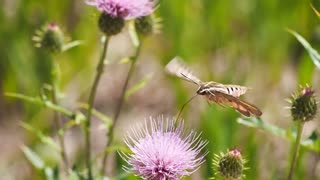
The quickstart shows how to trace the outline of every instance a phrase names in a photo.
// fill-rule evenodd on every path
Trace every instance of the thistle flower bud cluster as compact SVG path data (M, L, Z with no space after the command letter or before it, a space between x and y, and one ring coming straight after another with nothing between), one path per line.
M300 93L296 93L292 95L292 97L290 101L291 105L291 109L290 107L292 117L294 121L299 121L304 122L312 120L315 116L317 112L317 103L314 94L314 90L310 87L307 86L303 88L302 87Z
M161 23L162 19L158 17L154 14L152 14L148 16L145 16L135 19L135 22L134 20L136 31L140 34L145 35L156 34L160 32L162 27Z
M156 0L88 0L87 3L88 5L95 6L101 13L98 24L101 31L107 35L111 36L120 33L124 25L124 21L129 19L133 19L150 15L154 11L154 7L157 2Z
M234 150L228 151L225 153L220 153L220 155L216 154L215 155L213 162L213 167L216 172L215 173L216 176L222 178L222 179L233 180L240 179L244 176L243 172L246 168L245 167L246 160L244 159L243 158L239 150L235 149Z
M47 49L49 52L53 53L57 53L62 51L65 42L63 33L57 24L53 23L49 23L51 24L46 25L39 30L36 31L36 35L33 38L34 43L35 41L35 46L41 48Z
M108 14L102 13L99 18L98 23L99 28L101 31L102 32L109 36L118 34L119 33L120 33L125 24L125 20L119 17L113 17Z

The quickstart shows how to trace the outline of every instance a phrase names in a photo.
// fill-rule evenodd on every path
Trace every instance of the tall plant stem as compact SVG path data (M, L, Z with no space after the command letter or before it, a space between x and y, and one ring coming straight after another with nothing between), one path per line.
M91 118L94 101L95 96L98 85L102 74L104 69L104 62L106 55L109 39L107 36L103 43L103 48L100 57L99 63L98 63L96 75L92 86L90 92L88 103L88 108L86 117L85 130L85 138L86 154L85 153L86 160L86 164L88 171L88 180L92 180L93 179L91 163L91 147L90 136Z
M66 152L66 149L64 139L64 133L62 132L60 132L60 128L64 127L63 126L63 123L59 112L54 112L54 121L57 133L58 133L58 139L60 147L60 154L62 158L65 168L62 169L65 169L66 175L68 172L69 164ZM52 93L52 101L53 103L58 105L58 101L57 94L59 91L59 87L58 89L60 71L58 63L55 61L53 61L52 80L51 79Z
M292 180L294 170L296 166L300 147L301 137L304 124L303 122L299 122L298 124L298 128L297 133L296 142L294 148L293 158L291 162L291 165L288 177L287 179L290 180Z
M141 48L141 44L140 43L137 47L135 55L132 57L131 58L131 63L130 68L127 75L124 85L122 88L120 99L116 107L115 113L113 119L113 124L111 125L109 130L107 134L108 140L105 147L105 151L102 163L102 167L101 171L104 175L105 171L107 162L107 157L108 159L109 152L107 152L108 147L110 146L113 140L113 134L114 128L116 124L122 109L123 104L125 96L125 93L127 89L129 81L132 76L134 72L138 56L139 56Z

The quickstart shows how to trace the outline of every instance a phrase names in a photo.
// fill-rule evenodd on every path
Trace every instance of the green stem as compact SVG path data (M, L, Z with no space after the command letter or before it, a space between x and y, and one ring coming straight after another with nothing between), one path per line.
M299 122L298 124L298 128L297 133L296 142L294 148L293 158L292 160L290 169L289 174L287 179L290 180L292 180L294 170L296 166L297 162L297 160L299 152L300 145L302 132L304 123L303 122Z
M130 68L127 75L124 85L122 89L120 99L118 104L117 104L113 120L113 124L111 125L109 130L107 134L108 140L104 150L106 150L105 151L102 163L102 167L101 171L104 175L106 168L106 164L109 153L107 150L111 144L113 140L113 134L114 128L116 124L122 109L123 104L125 96L126 91L128 86L129 81L132 76L134 72L138 56L139 56L141 48L141 44L140 43L138 47L137 45L137 49L135 54L131 59L131 63Z
M104 42L102 51L99 62L97 68L97 72L95 77L94 82L91 88L89 97L88 104L89 105L86 117L85 130L85 137L86 155L85 153L86 160L86 164L88 171L88 179L91 180L93 179L91 163L91 150L90 133L91 121L91 117L94 101L95 96L98 85L102 74L104 69L104 63L106 56L107 49L108 45L109 39L107 36Z
M61 148L60 152L64 163L65 168L62 169L65 169L66 174L68 174L69 163L68 161L64 139L64 133L60 133L59 130L63 127L63 123L61 119L60 114L59 112L54 112L54 121L58 135L58 140ZM59 105L58 104L58 100L57 95L59 88L58 90L59 78L59 66L57 62L55 61L53 61L53 68L51 86L52 84L52 103Z

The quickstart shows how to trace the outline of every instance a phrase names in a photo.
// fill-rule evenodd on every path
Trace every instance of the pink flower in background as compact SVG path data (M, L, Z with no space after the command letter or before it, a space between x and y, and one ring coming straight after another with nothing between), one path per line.
M86 2L88 5L95 6L98 10L107 14L113 17L119 17L125 19L131 19L144 16L150 15L154 10L155 6L157 2L156 0L87 0Z
M121 157L130 165L123 168L126 170L140 176L144 179L153 180L177 180L184 176L188 176L198 169L200 165L204 162L204 158L207 153L201 155L201 150L207 145L207 141L201 140L200 135L193 131L186 133L183 129L183 122L179 123L175 127L175 121L170 119L165 121L161 118L156 119L150 118L150 126L151 130L148 130L147 122L142 130L133 130L133 134L126 137L125 142L132 152L133 153L120 153Z

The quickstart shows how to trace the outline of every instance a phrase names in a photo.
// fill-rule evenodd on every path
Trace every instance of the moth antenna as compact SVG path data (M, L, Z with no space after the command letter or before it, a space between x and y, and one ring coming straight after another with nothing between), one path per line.
M187 76L183 73L180 73L182 76L194 83L198 85L198 86L202 86L200 84Z
M182 112L187 104L191 102L197 95L198 97L198 94L196 94L193 96L184 104L183 105L180 110L176 119L176 121L177 123L179 119L182 113Z

